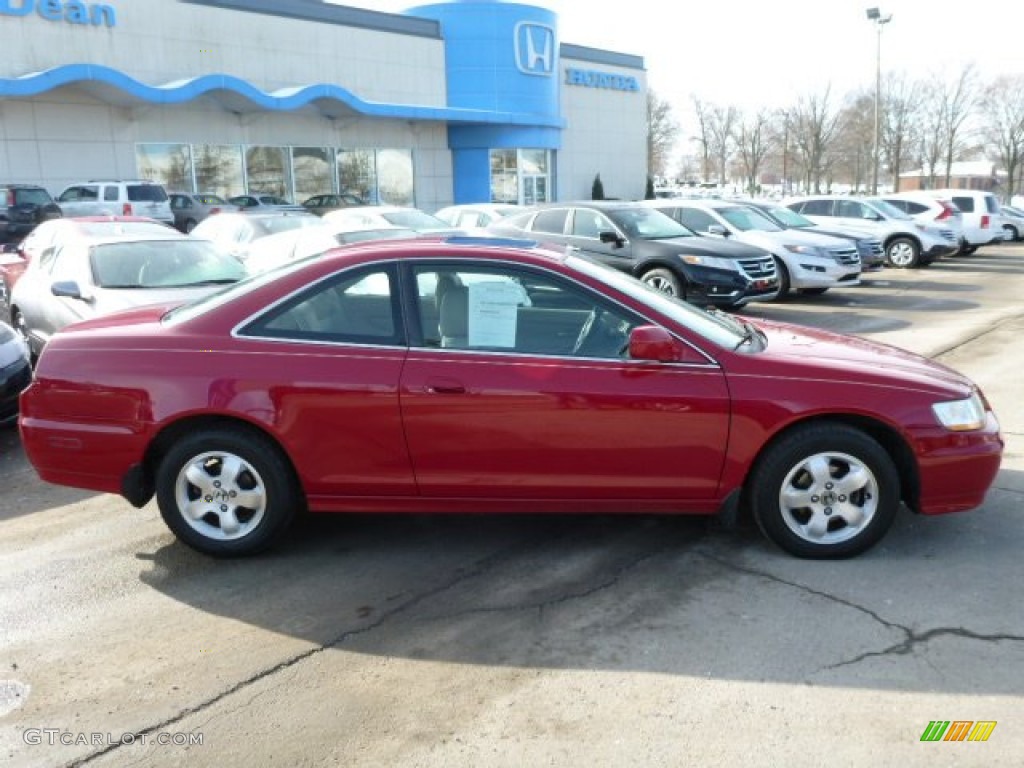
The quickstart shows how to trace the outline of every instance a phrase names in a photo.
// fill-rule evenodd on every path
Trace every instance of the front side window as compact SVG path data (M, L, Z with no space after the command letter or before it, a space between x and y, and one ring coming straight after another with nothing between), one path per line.
M690 208L682 208L677 211L681 223L690 229L696 232L708 232L712 226L718 223L713 216L703 211Z
M820 199L818 200L809 200L797 205L796 210L804 215L821 216L832 216L832 201L827 199Z
M398 346L405 343L398 317L396 280L393 267L375 267L356 271L351 270L312 286L284 304L274 309L242 330L241 335L310 341Z
M509 266L421 265L413 269L418 301L423 347L533 355L619 359L624 357L630 331L642 321L624 308L613 304L577 285L548 274Z

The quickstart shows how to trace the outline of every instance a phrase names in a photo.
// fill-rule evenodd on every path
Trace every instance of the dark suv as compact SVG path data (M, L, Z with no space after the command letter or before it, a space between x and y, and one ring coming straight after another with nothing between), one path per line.
M538 241L572 246L588 257L629 273L656 289L694 304L736 309L754 300L772 300L778 295L779 283L774 258L767 251L749 245L703 238L664 214L639 202L589 202L548 203L500 220L487 227L489 232L520 237L527 235Z
M49 219L62 217L61 210L46 189L40 186L27 184L0 184L0 198L4 203L0 208L0 242L18 242L41 222Z

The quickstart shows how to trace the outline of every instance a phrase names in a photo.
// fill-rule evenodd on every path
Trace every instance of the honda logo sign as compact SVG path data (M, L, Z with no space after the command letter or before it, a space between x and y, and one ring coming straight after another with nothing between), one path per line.
M555 32L552 27L534 22L520 22L515 26L514 37L514 44L517 69L524 74L549 77L553 75L555 64Z

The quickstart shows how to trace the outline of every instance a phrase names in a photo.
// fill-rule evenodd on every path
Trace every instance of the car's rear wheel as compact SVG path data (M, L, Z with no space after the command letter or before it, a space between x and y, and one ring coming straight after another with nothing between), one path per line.
M644 273L641 277L642 282L659 291L668 295L681 299L686 299L685 286L678 276L670 270L666 268L654 268Z
M156 474L156 495L161 514L167 525L181 541L203 553L220 557L250 555L268 548L284 533L302 502L300 490L289 465L278 448L260 433L244 428L219 427L199 430L182 438L167 451L159 463Z
M1004 225L1003 229L1006 233L1005 240L1009 242L1013 242L1017 241L1020 237L1019 232L1015 226L1009 225Z
M805 288L800 290L800 294L814 296L821 295L827 292L830 289L827 287L813 287L811 288Z
M754 517L764 534L781 548L798 557L820 559L849 557L862 553L878 542L892 525L900 503L900 480L892 459L876 441L861 430L839 423L820 423L796 428L768 447L757 463L749 478L748 497Z
M970 255L975 253L978 249L978 245L968 245L963 248L962 253L964 255Z
M903 269L912 268L918 265L920 250L919 245L913 239L904 237L898 237L890 241L886 249L886 258L888 263L893 267Z

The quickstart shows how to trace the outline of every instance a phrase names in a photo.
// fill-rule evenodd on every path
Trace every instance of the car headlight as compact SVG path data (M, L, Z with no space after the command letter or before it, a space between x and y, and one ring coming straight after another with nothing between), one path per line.
M952 431L968 431L981 429L986 423L986 408L977 392L967 399L947 402L933 403L932 409L937 419L942 426Z
M823 258L830 258L830 255L823 249L816 246L812 246L796 244L788 244L784 246L788 251L795 253Z
M737 262L731 259L716 257L705 256L683 253L685 254L679 254L679 258L686 263L694 265L733 271L740 271Z

